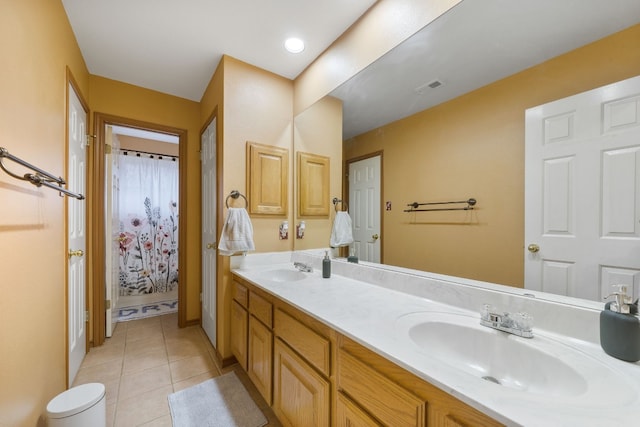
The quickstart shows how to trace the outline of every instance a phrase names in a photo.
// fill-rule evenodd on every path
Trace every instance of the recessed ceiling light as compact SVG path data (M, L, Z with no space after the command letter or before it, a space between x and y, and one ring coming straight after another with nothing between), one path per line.
M284 45L286 50L291 53L299 53L303 51L305 47L303 40L302 40L298 38L289 38L285 41Z

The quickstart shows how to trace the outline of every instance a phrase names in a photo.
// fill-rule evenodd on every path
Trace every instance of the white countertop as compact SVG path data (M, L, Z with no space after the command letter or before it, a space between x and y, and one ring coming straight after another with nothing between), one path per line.
M606 368L602 372L588 373L590 383L606 385L621 384L613 390L608 390L604 396L596 390L574 396L555 396L518 390L477 379L462 371L431 357L401 335L398 328L398 319L411 313L428 312L456 313L477 318L479 323L479 312L437 301L443 299L441 294L432 299L388 288L334 273L329 279L323 279L316 263L314 272L305 274L309 277L299 282L281 282L265 279L265 271L277 269L292 269L292 262L283 260L281 255L246 256L259 262L245 262L232 272L320 321L357 342L504 424L530 426L597 426L640 425L640 364L620 361L605 354L598 344L574 337L536 328L534 319L534 340L551 351L554 356L568 363L574 363L570 355L579 354ZM368 271L368 266L347 266L361 279L379 273ZM391 276L396 283L415 279L398 273ZM552 308L554 319L558 322L558 308L556 303ZM334 270L344 270L338 263L334 262ZM593 319L593 313L585 313L584 318ZM495 297L487 294L487 300L493 302ZM479 308L485 301L475 301ZM599 325L582 325L589 329ZM567 351L568 346L579 353ZM458 288L455 293L463 292Z

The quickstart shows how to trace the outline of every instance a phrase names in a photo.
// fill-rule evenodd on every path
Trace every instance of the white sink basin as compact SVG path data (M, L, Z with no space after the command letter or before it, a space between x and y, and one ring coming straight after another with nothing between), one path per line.
M495 388L526 393L538 399L566 398L572 400L596 399L596 404L624 401L635 397L635 393L625 379L614 370L581 352L554 340L535 335L531 340L479 325L479 316L473 317L459 314L436 312L418 312L400 317L396 322L396 329L400 340L408 340L417 351L451 368L472 376L481 384Z
M268 280L279 282L293 282L303 280L307 278L307 274L301 271L291 268L293 269L279 268L281 269L268 270L260 273L261 277Z

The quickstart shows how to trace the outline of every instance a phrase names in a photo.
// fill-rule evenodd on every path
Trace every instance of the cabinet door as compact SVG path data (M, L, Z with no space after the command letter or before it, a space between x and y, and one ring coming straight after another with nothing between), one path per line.
M382 425L357 406L341 393L338 393L336 408L336 421L337 427L381 427Z
M303 360L294 353L288 346L276 338L274 345L274 398L273 409L280 422L285 426L295 427L299 426L312 427L322 427L330 425L330 384Z
M273 347L272 332L253 316L249 316L248 337L248 367L247 371L248 375L258 390L269 405L271 405L272 391L272 351Z
M242 307L236 300L232 301L231 314L231 334L230 341L231 351L238 361L241 367L247 372L247 345L248 323L248 315L247 310Z

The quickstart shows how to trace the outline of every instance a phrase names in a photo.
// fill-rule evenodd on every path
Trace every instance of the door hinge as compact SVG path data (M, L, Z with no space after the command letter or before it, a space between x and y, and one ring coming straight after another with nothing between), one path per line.
M105 148L104 150L105 154L110 154L112 153L112 149L111 145L107 144L105 144Z
M105 309L107 310L111 309L111 300L105 300Z
M86 137L86 145L88 148L91 144L91 140L96 138L96 135L91 135L87 134Z
M202 302L202 293L200 293L200 302Z
M88 322L89 320L89 311L85 311L85 322Z

